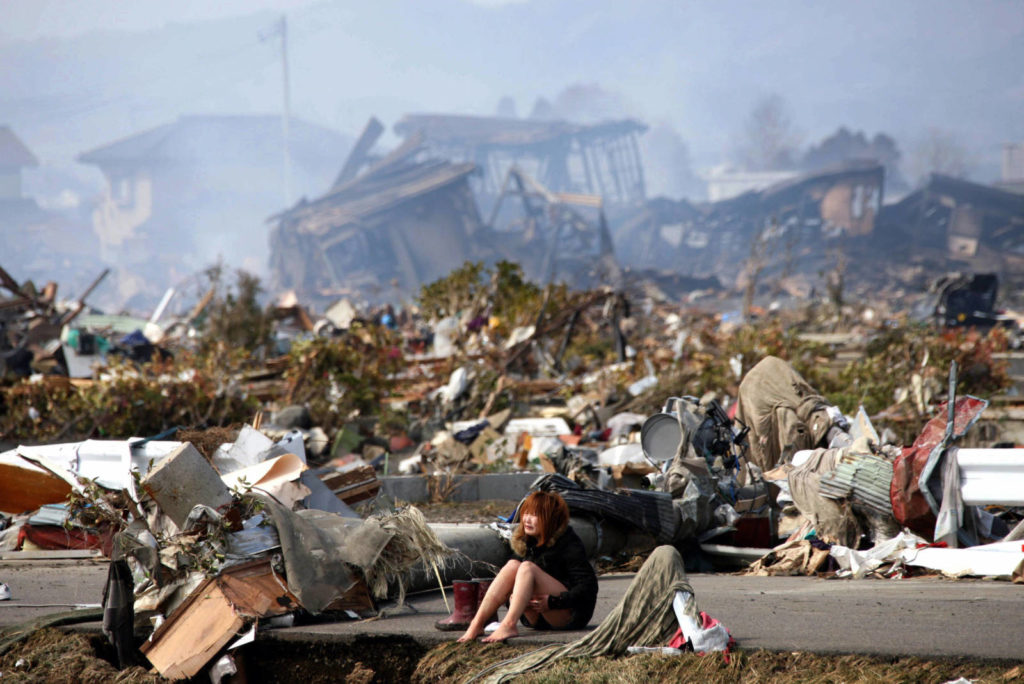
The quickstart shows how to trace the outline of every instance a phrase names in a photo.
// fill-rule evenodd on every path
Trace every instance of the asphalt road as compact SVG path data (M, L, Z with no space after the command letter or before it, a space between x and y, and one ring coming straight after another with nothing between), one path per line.
M724 622L743 649L888 655L955 656L1021 661L1024 641L1024 586L999 581L922 578L899 580L830 580L802 577L749 577L721 574L698 574L690 577L701 609ZM0 580L11 586L13 600L0 602L0 626L100 601L107 567L104 562L0 561ZM260 638L287 640L346 641L363 636L403 636L429 643L455 638L458 634L438 632L432 624L447 614L438 591L411 596L406 608L382 619L298 626L261 632ZM602 576L594 626L610 611L627 589L633 575ZM523 628L521 642L538 644L576 639L585 632L536 632Z

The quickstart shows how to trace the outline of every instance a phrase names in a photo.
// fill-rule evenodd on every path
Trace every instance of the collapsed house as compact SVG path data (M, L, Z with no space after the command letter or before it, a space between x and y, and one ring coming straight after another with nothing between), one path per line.
M483 171L475 188L482 202L498 196L509 170L516 166L553 191L599 195L610 203L635 204L645 199L644 174L638 139L648 128L643 124L629 119L588 125L568 122L455 115L414 114L406 116L395 125L395 132L406 138L421 136L424 145L433 155L455 161L472 161Z
M390 285L404 294L447 274L452 268L477 255L473 242L482 225L467 179L475 167L470 163L455 164L436 160L415 162L402 158L385 160L353 180L336 185L329 193L311 202L303 202L274 218L279 222L271 234L271 266L278 289L292 289L316 299L333 300L356 292L388 296L396 292Z
M507 167L488 220L482 221L472 184L500 167L486 156L462 154L478 161L454 161L438 158L438 149L424 129L409 133L413 119L407 117L397 129L408 133L404 142L382 157L370 154L384 128L375 118L367 124L329 192L311 202L303 201L270 219L277 223L271 234L271 267L276 288L290 290L324 304L352 294L374 300L410 296L421 286L448 274L467 260L491 262L503 259L520 263L529 277L546 282L555 276L581 288L616 278L617 268L602 196L555 190L517 165ZM524 155L540 155L541 140L527 146ZM638 172L633 188L642 195L642 173ZM542 177L552 178L548 161L541 167ZM566 187L566 176L554 176L560 187ZM569 136L564 142L571 147L576 138ZM542 139L551 145L550 132Z
M910 261L921 264L943 263L946 268L991 272L1007 276L1024 276L1024 195L943 175L933 174L925 186L908 195L899 202L885 208L880 219L887 233L904 245Z
M576 287L589 288L604 284L620 285L621 276L604 208L603 197L593 195L553 192L517 167L511 167L494 207L488 225L497 239L502 257L519 262L527 276L541 282L549 282L556 279L566 281ZM521 215L510 214L506 222L499 223L498 216L517 202L521 205Z
M766 283L778 283L795 294L808 295L824 271L846 276L849 281L877 282L880 276L911 263L930 275L951 270L989 272L1012 279L1024 273L1024 196L997 188L935 174L926 185L893 204L883 205L884 166L868 162L850 162L843 166L790 179L767 188L705 205L663 199L649 200L641 210L614 217L617 254L623 264L679 273L696 278L717 277L724 285L740 287L754 279Z
M694 206L684 200L652 202L624 224L624 230L618 233L620 256L624 263L640 266L675 270L695 278L717 277L726 286L736 283L742 270L755 261L766 276L781 278L798 273L817 273L825 262L828 249L843 239L868 237L873 234L882 204L884 167L873 163L856 163L782 182L760 191L750 191L736 197L707 205Z

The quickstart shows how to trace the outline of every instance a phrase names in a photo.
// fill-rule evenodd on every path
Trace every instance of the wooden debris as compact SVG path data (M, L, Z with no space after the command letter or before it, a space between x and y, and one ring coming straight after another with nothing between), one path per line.
M332 471L320 476L325 485L341 500L350 505L376 496L381 484L373 467L368 465L364 465L345 471Z

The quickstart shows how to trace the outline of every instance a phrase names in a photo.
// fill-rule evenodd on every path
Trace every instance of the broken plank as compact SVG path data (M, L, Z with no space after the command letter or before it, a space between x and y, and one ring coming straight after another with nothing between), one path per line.
M276 575L268 558L226 568L217 579L217 583L236 610L247 616L256 617L267 617L284 614L299 608L298 600L287 588L285 579Z
M143 644L140 649L157 671L163 676L170 679L185 679L195 676L235 635L245 623L216 581L211 578L199 586L185 601L154 633L150 640Z

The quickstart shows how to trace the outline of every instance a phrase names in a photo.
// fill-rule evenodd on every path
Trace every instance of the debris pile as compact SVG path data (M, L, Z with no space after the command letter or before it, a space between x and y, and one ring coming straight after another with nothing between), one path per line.
M904 574L919 566L956 574L1020 577L1019 531L1024 487L995 487L990 473L1010 483L1024 461L1006 424L981 417L982 399L1017 382L1004 360L1014 337L1012 327L936 329L902 322L893 311L826 304L741 314L724 298L719 312L671 302L652 285L574 291L563 285L535 285L512 262L472 263L422 288L415 305L371 307L353 298L338 298L322 314L292 293L261 309L250 281L229 297L210 288L183 315L165 317L165 304L144 321L79 313L73 320L12 282L1 307L8 346L47 326L31 344L56 340L92 360L77 373L50 374L34 354L23 374L9 370L0 389L2 438L15 443L0 455L0 509L6 513L1 549L62 549L112 558L104 627L130 665L132 628L146 630L145 657L164 676L190 677L209 667L231 668L224 651L244 632L306 616L364 616L384 597L402 597L407 581L435 586L463 573L458 543L434 531L414 508L394 509L386 492L403 475L424 483L431 500L450 498L466 477L518 473L563 495L576 522L592 521L592 534L580 534L592 557L673 545L687 563L743 558L765 573ZM468 560L500 563L512 513L504 522L478 530L495 556ZM117 343L141 348L119 359L99 342L103 326L134 325ZM944 384L949 367L965 369Z
M112 560L104 600L104 631L116 648L121 667L139 664L134 638L137 631L149 635L140 650L161 676L188 679L213 663L214 670L232 667L230 649L252 640L259 625L306 616L331 615L345 619L375 614L375 601L404 593L403 576L418 565L439 566L451 553L413 507L361 517L344 502L348 489L335 494L307 465L302 438L294 432L275 442L246 425L235 442L222 445L208 459L189 442L149 440L99 441L18 448L0 455L5 468L3 509L40 508L35 514L16 516L3 538L4 547L55 549L95 549Z

